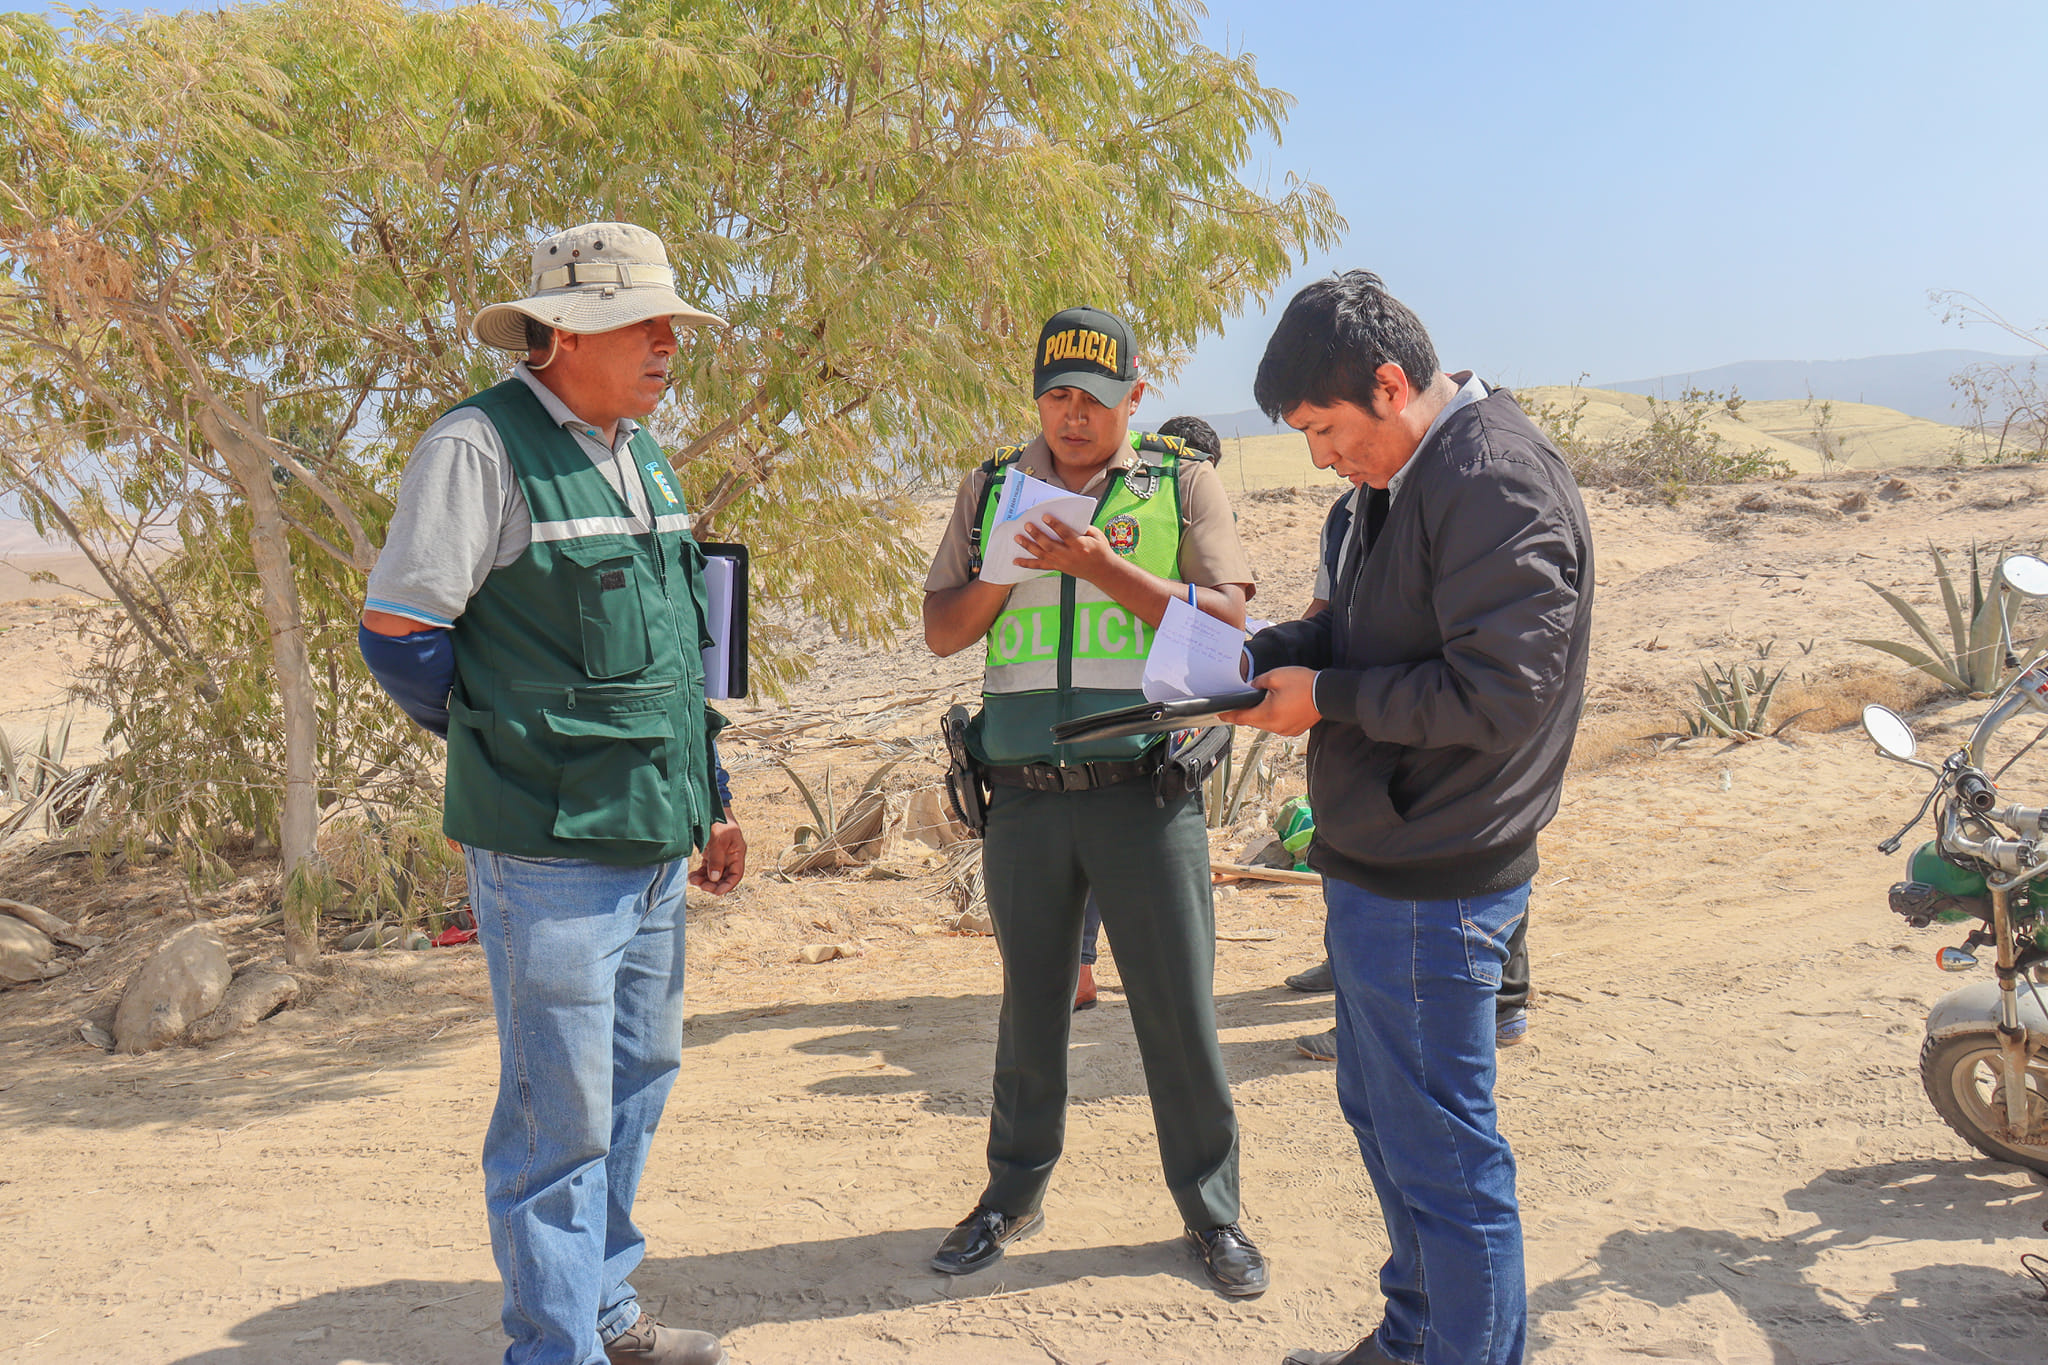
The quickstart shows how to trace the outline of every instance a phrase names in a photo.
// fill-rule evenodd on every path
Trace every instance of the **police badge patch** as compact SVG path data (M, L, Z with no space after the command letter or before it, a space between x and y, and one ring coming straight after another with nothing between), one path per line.
M1140 530L1137 520L1129 514L1120 514L1103 526L1104 534L1114 551L1121 556L1128 557L1134 553L1138 543Z

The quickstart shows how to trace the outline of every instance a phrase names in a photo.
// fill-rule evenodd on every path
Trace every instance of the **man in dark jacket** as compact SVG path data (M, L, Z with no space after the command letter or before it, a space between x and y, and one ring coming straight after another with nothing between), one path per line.
M1261 361L1254 392L1262 411L1305 432L1316 464L1362 480L1367 491L1346 538L1326 613L1263 631L1250 642L1253 671L1268 699L1231 719L1290 736L1311 729L1308 793L1318 821L1309 861L1327 877L1327 940L1337 992L1339 1097L1380 1200L1392 1250L1381 1272L1384 1321L1348 1352L1295 1351L1289 1365L1360 1365L1382 1361L1506 1365L1524 1358L1527 1310L1514 1160L1496 1125L1494 995L1537 868L1536 836L1554 814L1581 706L1588 651L1594 561L1583 505L1562 459L1506 392L1441 370L1424 327L1370 272L1354 271L1312 285L1292 299Z

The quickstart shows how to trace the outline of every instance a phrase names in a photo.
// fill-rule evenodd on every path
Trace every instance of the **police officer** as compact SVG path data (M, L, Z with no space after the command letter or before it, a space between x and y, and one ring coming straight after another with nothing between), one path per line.
M1155 789L1163 742L1151 736L1057 746L1050 725L1138 701L1145 654L1170 599L1189 596L1208 614L1241 625L1254 584L1221 483L1210 464L1177 441L1133 435L1128 424L1141 398L1131 330L1118 318L1093 308L1071 308L1046 322L1035 349L1034 387L1042 434L1025 447L1004 450L965 479L927 580L923 614L927 644L942 658L985 639L984 705L968 736L991 790L984 841L984 878L1004 971L988 1150L989 1181L973 1211L945 1239L931 1262L941 1272L963 1275L998 1261L1008 1243L1042 1227L1041 1203L1063 1143L1067 1056L1084 899L1094 889L1115 943L1152 1102L1164 1173L1192 1249L1221 1293L1249 1298L1268 1287L1266 1262L1238 1225L1238 1131L1215 1029L1213 912L1205 822L1197 793ZM996 521L995 487L1011 468L1098 499L1088 527L1034 521L1018 539L1025 567L1054 571L1011 586L981 582L977 574Z
M641 1311L630 1278L645 1249L631 1216L638 1181L681 1056L685 884L723 895L742 878L746 845L722 795L713 738L724 721L705 706L701 652L706 643L701 562L674 474L652 436L638 424L663 398L678 326L719 321L680 299L660 238L634 225L593 222L543 239L533 251L530 297L482 309L473 323L479 341L527 357L507 380L466 400L431 426L410 458L385 547L370 580L360 646L378 680L418 722L448 737L445 830L465 851L471 901L488 967L502 1060L496 1104L484 1141L485 1210L505 1293L506 1365L718 1365L726 1356L714 1335L665 1327Z

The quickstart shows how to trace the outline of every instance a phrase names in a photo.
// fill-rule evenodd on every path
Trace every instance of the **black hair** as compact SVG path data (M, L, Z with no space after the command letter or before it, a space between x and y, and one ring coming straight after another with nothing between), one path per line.
M1432 384L1439 370L1437 355L1424 326L1411 310L1387 293L1381 278L1369 271L1352 270L1309 284L1290 300L1266 348L1256 374L1253 396L1262 413L1275 422L1303 403L1324 407L1343 400L1374 413L1378 367L1391 363L1399 366L1417 393Z
M529 315L521 314L526 344L529 350L544 350L550 348L554 341L554 328Z
M1196 416L1175 416L1161 423L1158 429L1158 435L1178 438L1191 448L1207 455L1212 463L1220 461L1221 445L1219 436L1209 423Z

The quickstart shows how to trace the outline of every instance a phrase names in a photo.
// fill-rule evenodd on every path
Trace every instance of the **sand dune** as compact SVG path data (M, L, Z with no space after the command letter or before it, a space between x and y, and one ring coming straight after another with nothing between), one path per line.
M1879 468L1944 464L1973 437L1969 431L1868 404L1835 402L1827 413L1826 431L1833 439L1836 468ZM1815 429L1822 419L1820 404L1783 400L1742 403L1737 417L1716 408L1706 426L1735 450L1761 449L1786 462L1798 473L1819 472L1824 466ZM1594 440L1648 427L1652 400L1643 396L1609 390L1538 387L1517 391L1526 408L1534 412L1544 405L1565 412L1583 396L1582 431Z

